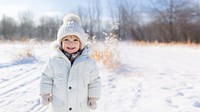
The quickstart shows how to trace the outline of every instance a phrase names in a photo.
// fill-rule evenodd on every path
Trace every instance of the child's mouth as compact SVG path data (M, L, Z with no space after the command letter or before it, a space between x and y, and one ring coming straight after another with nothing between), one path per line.
M67 49L71 50L75 49L75 47L67 47Z

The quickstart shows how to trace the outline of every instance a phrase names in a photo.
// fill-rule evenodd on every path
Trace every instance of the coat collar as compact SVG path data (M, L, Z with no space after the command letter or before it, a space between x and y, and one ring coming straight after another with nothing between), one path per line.
M85 46L82 51L82 52L75 60L73 64L75 64L79 62L84 60L84 59L89 57L88 53L89 51L89 47L87 46ZM70 60L66 57L64 53L58 48L60 47L56 48L56 56L59 58L61 58L65 60L66 62L71 64Z

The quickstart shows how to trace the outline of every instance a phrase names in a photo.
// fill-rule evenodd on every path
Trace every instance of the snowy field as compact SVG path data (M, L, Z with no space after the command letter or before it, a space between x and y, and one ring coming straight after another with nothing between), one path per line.
M102 79L102 98L98 102L98 109L91 112L200 112L200 46L190 47L180 45L166 46L154 46L148 45L144 46L123 42L118 44L119 58L121 63L114 69L109 69L99 63L98 64L100 71L100 75ZM52 52L48 44L34 44L33 46L20 43L11 44L7 43L1 43L0 48L0 112L45 112L46 108L40 105L39 98L39 83L40 73L46 60L51 52ZM28 48L31 48L35 56L31 57L23 56Z

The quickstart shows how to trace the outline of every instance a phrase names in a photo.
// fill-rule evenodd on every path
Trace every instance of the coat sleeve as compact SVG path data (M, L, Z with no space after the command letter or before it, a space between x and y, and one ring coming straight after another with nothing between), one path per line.
M90 81L88 86L89 90L89 98L98 98L99 99L101 95L101 79L99 75L98 69L96 65L96 63L94 67L93 65L93 68L91 72L90 73Z
M49 59L46 64L41 74L40 81L40 94L49 93L53 92L52 91L53 81L53 68L51 59Z

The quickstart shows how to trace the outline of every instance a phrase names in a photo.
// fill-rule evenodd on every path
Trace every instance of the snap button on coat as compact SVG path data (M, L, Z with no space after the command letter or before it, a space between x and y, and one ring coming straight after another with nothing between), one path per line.
M69 110L71 111L72 109L70 106Z

